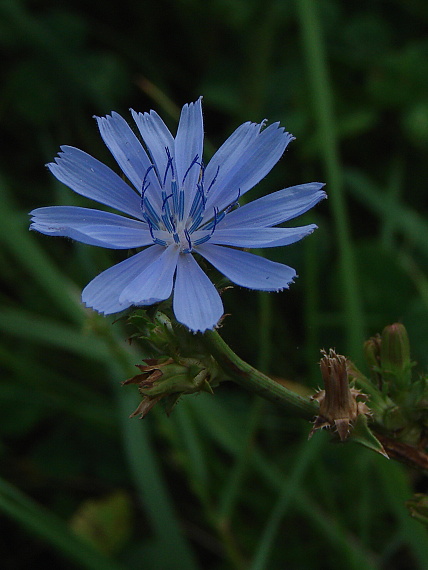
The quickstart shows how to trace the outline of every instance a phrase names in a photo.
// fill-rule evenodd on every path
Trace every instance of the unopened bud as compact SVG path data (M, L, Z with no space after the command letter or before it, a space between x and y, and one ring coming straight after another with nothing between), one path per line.
M395 323L384 328L381 338L381 366L384 379L393 383L398 388L404 388L408 387L411 381L411 370L412 364L410 358L410 347L407 332L404 326L399 323Z
M381 338L379 334L367 340L364 344L364 353L366 361L371 373L371 377L373 382L377 387L381 389L382 385L382 377L380 373L381 363Z
M187 358L162 358L160 359L147 359L144 364L135 366L140 370L140 373L125 381L122 385L136 384L143 399L137 409L130 417L140 414L141 418L145 417L155 404L163 398L167 399L166 411L169 414L181 395L205 391L212 393L212 387L217 381L217 366L214 360L210 360L208 364L197 359Z

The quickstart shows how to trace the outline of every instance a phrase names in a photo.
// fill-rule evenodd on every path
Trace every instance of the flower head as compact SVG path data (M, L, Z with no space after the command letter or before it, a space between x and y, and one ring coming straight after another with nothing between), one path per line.
M59 155L48 167L57 178L77 193L122 212L125 216L89 208L61 206L40 208L33 211L31 228L47 235L66 236L84 243L114 249L145 248L140 252L99 274L83 289L82 300L87 306L105 314L117 313L133 306L149 305L168 299L173 293L173 307L176 319L194 332L214 328L224 312L219 294L194 257L195 252L203 257L234 283L252 289L275 292L287 287L296 275L294 269L235 248L257 248L289 245L311 233L317 226L311 225L295 228L277 228L273 227L305 212L325 196L321 183L304 184L281 190L237 208L239 198L261 180L277 162L293 137L276 123L264 128L264 124L244 123L227 139L205 167L202 161L203 145L203 125L201 100L183 106L175 139L156 112L144 113L131 112L147 151L124 119L116 113L97 119L101 136L130 184L93 157L74 147L62 146Z

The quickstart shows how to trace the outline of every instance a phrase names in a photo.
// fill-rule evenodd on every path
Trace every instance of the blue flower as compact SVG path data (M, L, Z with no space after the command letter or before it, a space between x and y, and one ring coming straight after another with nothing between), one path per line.
M237 285L264 291L278 291L288 287L296 275L294 269L247 252L240 249L284 246L295 242L314 231L315 225L292 228L273 227L304 213L325 196L321 183L304 184L277 191L238 208L238 199L265 177L280 158L293 137L276 123L269 126L247 122L236 129L205 166L202 161L203 145L203 125L201 100L183 106L175 139L156 112L132 114L148 153L126 121L116 113L97 119L101 136L130 184L93 157L74 147L62 146L59 155L48 167L57 179L79 194L122 212L125 216L100 210L69 206L53 206L32 210L32 229L51 236L65 236L84 243L114 249L145 248L139 252L98 275L83 289L82 300L87 306L105 314L117 313L132 306L150 305L169 298L173 293L173 309L177 320L194 332L215 328L224 311L219 293L193 256L196 252Z

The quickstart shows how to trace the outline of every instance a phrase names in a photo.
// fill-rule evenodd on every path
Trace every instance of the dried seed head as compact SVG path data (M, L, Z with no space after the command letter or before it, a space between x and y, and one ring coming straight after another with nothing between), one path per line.
M342 442L349 437L354 422L360 414L370 415L370 411L365 402L369 396L349 386L348 373L348 362L345 356L339 355L331 348L328 354L322 350L323 356L320 362L321 373L325 388L311 398L318 401L320 406L320 413L315 419L313 428L309 436L312 437L313 433L319 429L326 428L335 428Z

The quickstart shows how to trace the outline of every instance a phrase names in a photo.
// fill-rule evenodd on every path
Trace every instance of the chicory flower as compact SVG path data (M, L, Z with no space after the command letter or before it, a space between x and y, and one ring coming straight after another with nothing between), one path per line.
M113 314L134 306L150 305L173 297L173 309L177 320L196 332L214 328L223 314L223 305L218 292L193 255L198 253L236 285L263 291L279 291L288 287L296 275L294 269L247 252L240 249L284 246L300 240L317 228L313 224L295 228L272 227L304 213L325 196L321 183L304 184L277 191L238 208L238 199L264 178L280 158L293 137L276 123L269 126L247 122L236 129L205 166L203 162L203 123L201 99L183 107L175 139L156 112L144 113L131 112L146 149L125 120L118 113L96 119L103 139L129 183L93 157L74 147L63 146L57 158L47 166L57 179L79 194L119 211L125 215L81 207L53 206L33 210L31 228L49 236L65 236L84 243L112 249L145 248L139 252L99 274L83 289L82 300L86 305L103 314Z

